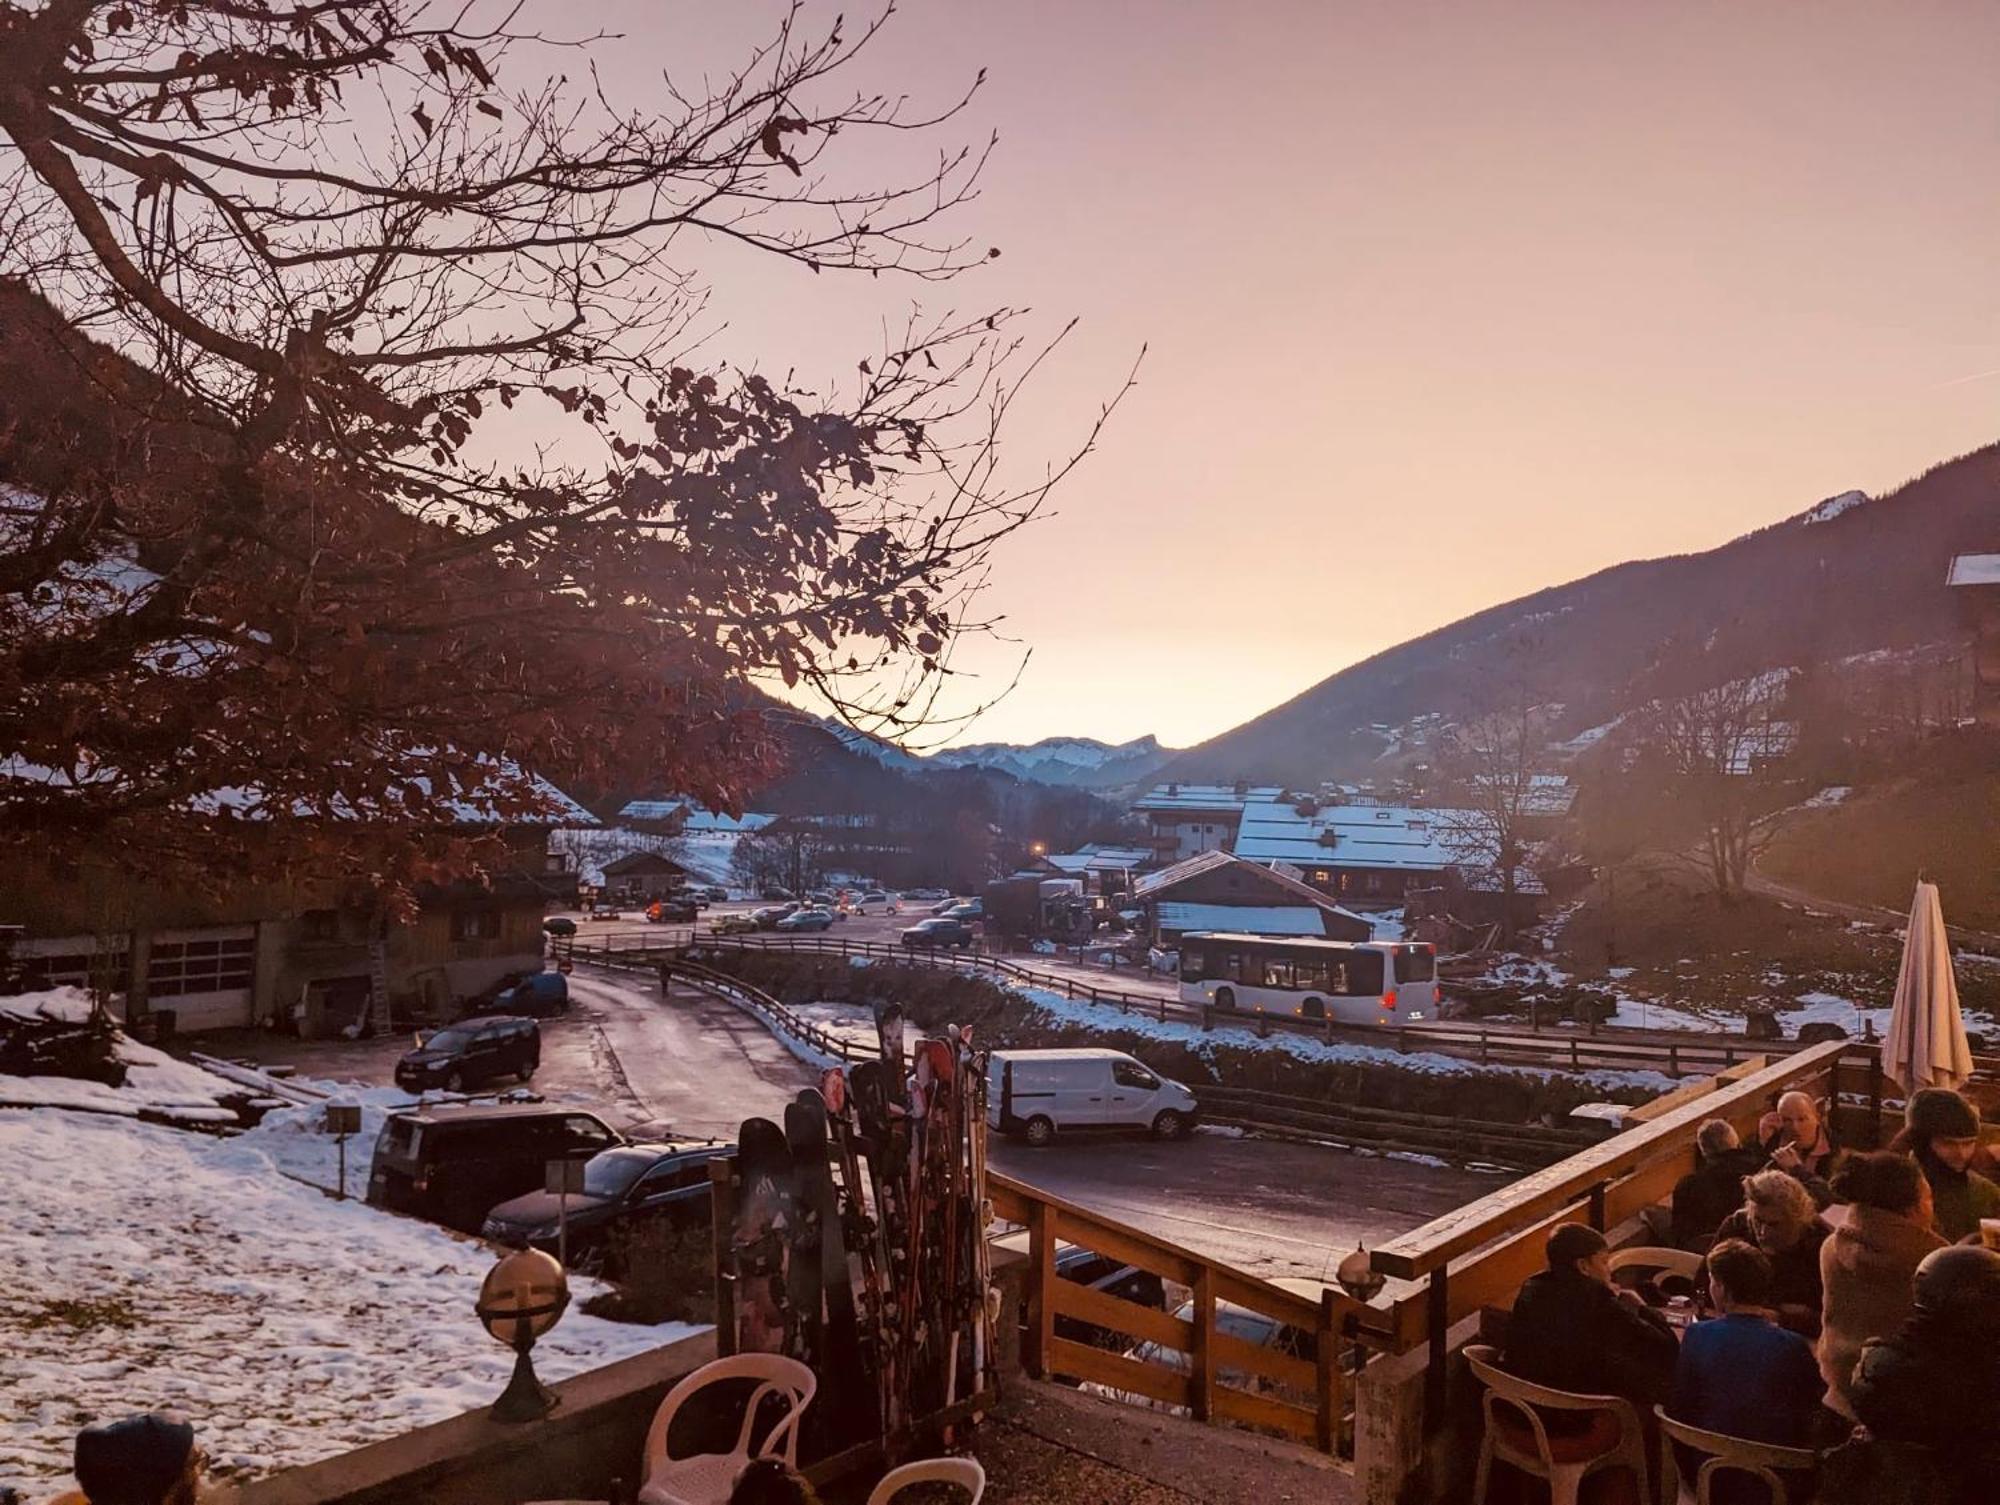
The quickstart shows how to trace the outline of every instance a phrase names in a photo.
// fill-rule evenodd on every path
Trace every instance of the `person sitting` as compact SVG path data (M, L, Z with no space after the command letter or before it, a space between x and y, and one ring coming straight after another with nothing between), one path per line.
M1697 1167L1676 1184L1671 1199L1671 1240L1676 1248L1702 1253L1716 1240L1719 1224L1741 1205L1743 1178L1757 1170L1764 1159L1759 1152L1742 1147L1736 1129L1724 1119L1711 1119L1702 1123L1696 1132Z
M1634 1403L1643 1418L1668 1394L1679 1349L1674 1331L1664 1317L1649 1309L1636 1291L1616 1289L1611 1281L1607 1243L1602 1233L1580 1224L1564 1224L1551 1231L1545 1246L1547 1269L1529 1278L1518 1293L1508 1324L1502 1368L1531 1383L1574 1393L1619 1396ZM1544 1418L1555 1430L1564 1425L1558 1412Z
M1914 1273L1926 1255L1945 1246L1932 1229L1929 1185L1914 1160L1885 1150L1851 1157L1837 1171L1831 1188L1849 1207L1847 1219L1820 1246L1823 1289L1822 1328L1818 1350L1829 1408L1852 1421L1855 1415L1849 1396L1856 1365L1868 1340L1892 1334L1912 1313Z
M819 1497L805 1477L776 1457L753 1460L739 1475L730 1495L729 1505L820 1505Z
M1895 1144L1914 1156L1932 1190L1934 1228L1948 1242L1957 1242L1977 1233L1981 1219L2000 1218L2000 1186L1971 1168L1980 1151L1980 1118L1975 1107L1955 1090L1928 1087L1912 1094L1906 1107L1905 1130Z
M1845 1444L1823 1456L1821 1505L1988 1505L2000 1464L2000 1253L1978 1247L1954 1246L1933 1252L1919 1265L1913 1284L1913 1314L1893 1335L1867 1343L1853 1379L1852 1402L1862 1424Z
M1772 1262L1763 1251L1740 1239L1720 1239L1704 1261L1710 1300L1720 1316L1694 1325L1683 1339L1667 1414L1691 1425L1733 1437L1787 1447L1808 1447L1825 1386L1810 1343L1775 1323L1772 1310ZM1756 1480L1725 1474L1717 1478L1714 1490L1716 1505L1763 1501L1768 1494ZM1699 1467L1698 1457L1682 1455L1682 1474L1692 1479Z
M1820 1334L1822 1301L1821 1246L1832 1230L1820 1214L1807 1187L1786 1171L1771 1169L1746 1178L1742 1184L1742 1206L1722 1221L1716 1233L1717 1242L1733 1238L1753 1244L1765 1254L1773 1268L1772 1303L1779 1324L1811 1340Z
M86 1426L76 1437L73 1468L80 1490L59 1497L52 1505L195 1505L206 1459L195 1445L193 1428L180 1413L156 1412Z
M1830 1179L1841 1158L1841 1150L1812 1097L1802 1091L1788 1091L1780 1097L1762 1145L1770 1167L1785 1171L1804 1184L1821 1210L1829 1206L1833 1198Z

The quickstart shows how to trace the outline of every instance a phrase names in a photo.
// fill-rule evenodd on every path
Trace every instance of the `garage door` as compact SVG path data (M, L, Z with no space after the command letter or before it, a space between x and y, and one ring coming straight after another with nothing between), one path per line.
M146 972L148 1005L155 1010L173 1010L179 1032L249 1026L252 1021L256 929L252 925L155 932L150 945Z

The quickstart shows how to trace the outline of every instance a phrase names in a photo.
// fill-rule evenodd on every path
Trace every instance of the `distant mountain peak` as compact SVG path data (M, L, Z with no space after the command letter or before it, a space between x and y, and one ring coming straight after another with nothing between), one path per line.
M930 766L948 768L980 767L1004 772L1030 782L1108 787L1144 779L1173 756L1151 733L1114 745L1094 738L1054 736L1027 745L999 742L972 744L944 749L925 760Z

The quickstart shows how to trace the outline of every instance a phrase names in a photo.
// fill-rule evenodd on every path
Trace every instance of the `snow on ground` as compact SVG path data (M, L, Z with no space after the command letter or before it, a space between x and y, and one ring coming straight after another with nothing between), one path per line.
M113 1054L129 1068L123 1087L66 1077L0 1075L0 1103L9 1106L58 1106L129 1117L148 1111L188 1122L235 1123L239 1115L222 1104L225 1099L246 1097L245 1088L153 1048L121 1037L113 1045ZM75 986L0 999L0 1011L21 1018L83 1022L92 1010L89 994Z
M1822 501L1802 515L1801 522L1805 525L1811 525L1825 523L1869 501L1868 493L1858 490L1850 490Z
M1812 809L1836 806L1844 803L1852 793L1852 786L1826 786L1803 802L1800 808Z
M804 1021L821 1029L834 1038L872 1052L879 1049L880 1041L872 1010L861 1005L838 1002L813 1002L794 1007L792 1012Z
M257 1134L222 1140L118 1118L41 1110L0 1112L0 1184L8 1189L7 1217L0 1221L0 1262L8 1271L8 1300L0 1305L0 1351L5 1351L9 1404L0 1413L0 1476L38 1490L67 1476L76 1431L91 1420L167 1406L188 1412L219 1473L241 1479L299 1465L491 1403L505 1385L513 1355L482 1330L471 1309L492 1256L479 1244L354 1201L338 1202L279 1173L278 1164L306 1165L302 1128L282 1120ZM539 1374L551 1381L642 1352L694 1331L680 1324L638 1328L585 1316L574 1307L535 1351ZM596 1286L573 1280L576 1303Z
M277 1170L318 1187L333 1189L340 1171L338 1142L322 1129L327 1105L352 1105L361 1107L361 1130L346 1143L347 1186L351 1192L367 1187L375 1144L390 1110L409 1106L412 1095L399 1087L312 1082L302 1084L329 1093L324 1102L275 1110L267 1114L256 1127L233 1139L234 1146L259 1151Z

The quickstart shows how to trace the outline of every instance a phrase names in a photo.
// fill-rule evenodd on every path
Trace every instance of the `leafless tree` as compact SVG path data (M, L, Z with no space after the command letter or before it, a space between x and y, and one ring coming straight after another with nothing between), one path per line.
M1510 945L1514 937L1521 870L1532 846L1532 829L1538 816L1536 774L1541 767L1549 736L1551 714L1527 676L1512 676L1491 686L1467 715L1444 733L1439 767L1450 788L1450 806L1440 814L1442 836L1459 857L1468 878L1493 885L1502 896L1502 937Z

